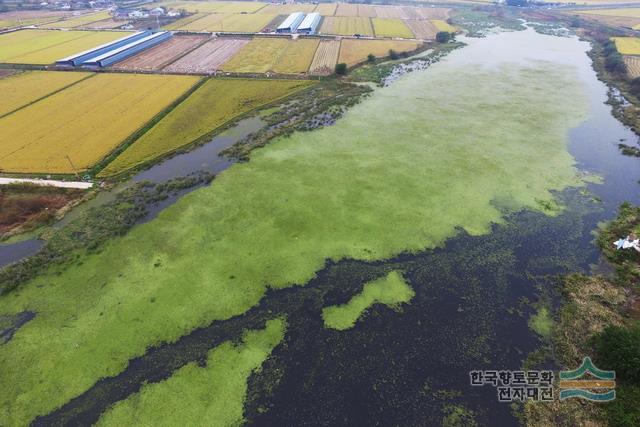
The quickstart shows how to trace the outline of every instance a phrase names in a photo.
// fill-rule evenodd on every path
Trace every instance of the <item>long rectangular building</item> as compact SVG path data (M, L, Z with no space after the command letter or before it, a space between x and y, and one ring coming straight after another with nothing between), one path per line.
M301 12L296 12L291 14L277 27L276 32L281 33L291 33L295 32L303 20L305 16L305 14Z
M308 34L312 34L316 33L316 32L321 20L321 17L319 13L308 13L298 27L296 32L301 33Z
M106 67L115 63L123 60L133 55L167 40L172 37L172 32L156 32L121 46L115 49L110 50L100 55L91 58L82 63L83 67Z
M126 36L116 40L93 48L67 57L56 61L56 65L65 66L79 66L89 59L98 56L145 37L152 33L149 31L141 31Z

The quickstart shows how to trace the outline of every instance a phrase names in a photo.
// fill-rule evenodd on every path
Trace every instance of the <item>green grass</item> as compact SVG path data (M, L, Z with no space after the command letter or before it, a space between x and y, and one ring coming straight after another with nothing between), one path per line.
M250 374L258 370L273 350L283 339L286 326L286 321L279 319L267 321L266 329L245 332L241 344L235 345L230 342L225 342L209 352L206 367L201 367L195 362L189 364L176 371L170 378L162 382L144 385L139 393L117 403L100 418L97 427L130 425L147 426L172 425L202 425L225 426L241 425L244 421L243 416L244 402L247 390L247 381Z
M211 185L189 193L150 222L134 227L128 234L105 244L98 255L82 256L64 272L53 269L0 299L0 314L11 314L29 309L39 313L0 349L0 375L0 400L0 425L26 424L38 414L46 414L91 387L100 378L120 373L132 357L143 354L150 345L174 340L199 326L240 314L257 304L269 287L280 288L307 283L328 260L350 259L377 260L437 246L463 229L474 235L489 233L492 223L503 222L503 210L536 209L544 212L555 191L581 183L567 148L567 132L587 116L588 104L578 70L573 64L589 67L587 59L574 39L553 39L559 53L545 62L549 50L532 31L506 34L516 46L502 62L499 56L488 56L484 38L454 53L425 72L411 73L389 87L376 90L368 99L349 110L334 126L284 137L252 153L250 162L237 164L219 175ZM477 65L490 58L492 67Z
M364 287L361 293L355 296L347 303L343 305L332 306L324 308L322 314L325 326L326 327L339 330L344 330L352 328L356 322L364 313L368 308L375 304L384 304L393 308L398 308L401 303L408 303L416 293L406 284L399 272L390 272L386 277L367 283Z
M254 109L284 97L309 86L307 81L239 79L210 79L130 146L101 172L99 176L107 176L116 174L174 151L197 140L236 117Z

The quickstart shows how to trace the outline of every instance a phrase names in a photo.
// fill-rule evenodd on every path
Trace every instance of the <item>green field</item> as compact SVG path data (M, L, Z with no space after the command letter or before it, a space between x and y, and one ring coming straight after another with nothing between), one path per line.
M392 272L385 277L372 282L366 283L361 293L355 296L347 303L343 305L324 307L322 314L325 326L332 329L345 330L353 327L358 319L361 318L368 308L375 304L383 304L393 308L399 308L400 304L409 302L413 297L415 293L398 272Z
M112 426L117 427L128 425L210 425L229 426L242 424L244 405L247 388L247 379L252 372L258 371L264 361L284 337L286 322L277 318L266 323L265 329L256 331L246 331L240 344L226 342L210 351L207 360L206 368L194 363L188 364L177 371L168 379L159 383L146 385L140 392L117 404L103 415L96 425L100 427Z
M126 36L129 33L123 32L72 31L22 30L0 35L0 63L41 64L50 64L62 58Z
M286 96L309 86L309 82L302 81L241 79L211 79L195 91L191 96L172 111L120 155L101 172L101 176L114 175L173 151L191 143L242 114Z
M373 18L372 21L374 30L376 37L391 37L410 38L414 38L414 35L407 25L400 19Z

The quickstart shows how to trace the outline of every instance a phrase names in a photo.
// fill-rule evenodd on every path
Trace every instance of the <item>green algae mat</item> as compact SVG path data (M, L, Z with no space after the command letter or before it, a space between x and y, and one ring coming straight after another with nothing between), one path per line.
M257 304L268 290L306 284L327 261L344 259L377 260L439 246L462 229L473 235L489 233L492 223L501 223L505 213L528 208L554 215L560 208L553 201L553 191L582 184L567 149L567 132L584 120L588 106L576 64L586 64L585 45L573 39L552 39L556 52L549 57L541 43L529 43L539 35L515 33L472 43L426 71L407 75L350 110L333 126L280 139L253 153L250 162L234 165L207 187L190 193L149 222L104 245L98 254L80 255L76 263L59 271L55 269L0 299L0 315L13 315L28 310L37 314L0 347L0 365L11 367L0 372L0 389L11 391L0 396L0 425L25 425L36 417L47 414L89 389L101 378L120 374L130 359L144 354L150 346L174 341L198 327L241 314ZM209 373L190 366L179 372L173 386ZM488 55L503 38L516 47L508 56ZM113 408L113 420L123 421L132 403ZM233 375L248 375L259 362L258 355ZM234 381L234 395L241 400L246 382ZM141 393L139 401L155 398L152 388ZM277 339L260 347L266 354ZM226 350L210 355L214 359L230 353Z

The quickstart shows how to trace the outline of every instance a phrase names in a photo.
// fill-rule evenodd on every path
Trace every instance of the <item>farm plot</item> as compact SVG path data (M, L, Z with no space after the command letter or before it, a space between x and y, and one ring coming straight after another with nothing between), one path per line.
M92 74L88 73L50 72L40 71L25 72L18 73L9 77L0 79L0 92L2 95L0 98L0 117L27 105L41 98L81 80Z
M424 20L415 20L405 20L404 22L411 30L414 34L416 38L428 40L433 40L438 32L437 28L431 22Z
M40 173L72 173L90 168L98 162L131 135L190 88L199 79L188 76L168 76L137 74L111 74L96 75L0 119L0 171L7 172Z
M126 70L160 70L200 44L204 43L210 37L206 35L183 35L185 36L176 35L167 41L142 52L115 65L114 68Z
M264 73L273 70L274 65L280 56L285 50L290 42L290 39L278 38L255 38L242 47L236 55L232 57L229 61L222 65L221 69L228 72L251 73Z
M237 53L244 46L250 42L250 39L237 39L222 37L213 39L201 46L169 65L164 70L169 72L207 74L217 71L220 67Z
M406 24L401 19L379 18L373 18L372 21L376 37L391 37L412 38L415 36Z
M340 40L322 40L319 45L308 72L313 75L328 75L333 74L340 50Z
M314 11L317 5L311 4L299 4L281 4L269 5L259 10L259 14L266 13L264 14L284 15L288 15L292 13L297 12L309 13Z
M425 19L430 19L445 20L449 18L450 9L446 8L429 8L423 7L425 8L416 8L417 12Z
M322 23L320 32L326 34L333 34L350 36L356 34L371 36L375 35L374 34L370 18L335 16L337 17L325 17Z
M376 16L380 18L403 18L406 16L403 12L401 7L393 6L375 6Z
M266 3L247 1L239 1L235 2L221 2L222 6L217 10L218 13L237 14L251 14L259 11L264 8L267 4Z
M219 79L210 79L129 147L101 172L101 176L115 175L136 166L172 152L196 141L238 116L306 88L312 84L308 81L296 80Z
M457 31L457 29L453 26L445 22L447 21L434 19L435 20L431 20L431 23L435 26L438 31L450 32L452 33Z
M205 13L195 13L191 15L183 18L182 18L163 26L164 29L169 30L184 30L188 29L188 25L208 15Z
M52 11L14 11L8 12L0 13L0 29L5 29L22 26L37 25L62 19L70 15L72 12Z
M630 37L614 37L613 39L615 43L617 49L620 54L625 55L640 55L640 38Z
M298 39L296 40L289 40L285 49L280 55L273 65L273 71L277 73L306 73L309 69L319 44L319 39Z
M48 28L79 28L87 26L89 24L100 21L109 19L112 17L108 11L102 11L102 12L86 14L50 24L47 25Z
M401 18L410 19L424 19L424 17L421 12L421 8L408 6L404 6L406 7L400 7L401 10L403 15Z
M389 55L389 50L392 49L399 53L412 51L416 49L420 46L420 42L412 41L388 40L373 40L343 39L341 45L339 59L339 63L346 63L349 67L365 61L368 55L372 54L378 57L384 57Z
M191 13L201 12L210 13L227 13L231 14L252 13L256 12L266 6L266 3L245 1L235 2L200 1L180 1L163 5L170 9L176 10L183 9Z
M93 29L97 30L106 29L115 29L124 25L128 22L127 21L111 19L108 19L94 22L78 27L84 29Z
M63 31L31 30L23 30L0 35L0 63L49 64L56 60L126 36L128 33L120 32Z
M241 14L227 15L219 24L215 24L208 28L209 31L226 32L259 32L269 24L277 15L259 13L261 14Z
M578 11L572 12L586 15L597 15L606 16L625 17L640 18L640 8L623 8L619 9L599 9Z
M336 11L337 5L336 3L321 3L316 6L315 12L316 12L323 16L332 16L334 15Z
M344 3L339 3L336 10L335 15L336 16L357 17L358 15L358 5L356 4Z
M632 56L624 56L624 60L629 76L632 78L640 77L640 57Z
M219 23L228 15L213 13L211 14L197 14L192 16L200 16L199 18L190 21L183 24L179 27L177 29L185 31L212 31L211 28L217 27L217 28L221 27ZM179 21L173 24L177 25Z
M358 10L358 15L356 16L364 17L375 18L377 15L375 10L373 6L369 5L359 4L358 6L357 4Z

